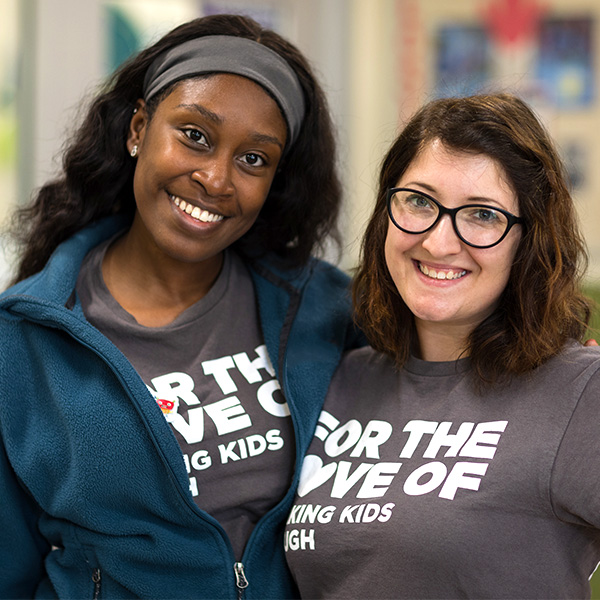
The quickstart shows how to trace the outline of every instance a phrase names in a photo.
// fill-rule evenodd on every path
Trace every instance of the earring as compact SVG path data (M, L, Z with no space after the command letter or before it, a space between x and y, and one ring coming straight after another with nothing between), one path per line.
M136 145L134 145L131 150L130 153L131 157L133 157L137 156L138 150L138 146Z

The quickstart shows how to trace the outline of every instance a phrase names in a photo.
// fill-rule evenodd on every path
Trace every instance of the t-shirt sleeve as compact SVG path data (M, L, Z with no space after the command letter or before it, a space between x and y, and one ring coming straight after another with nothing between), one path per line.
M600 370L596 370L585 385L566 429L555 460L550 483L551 499L556 515L563 521L600 529Z

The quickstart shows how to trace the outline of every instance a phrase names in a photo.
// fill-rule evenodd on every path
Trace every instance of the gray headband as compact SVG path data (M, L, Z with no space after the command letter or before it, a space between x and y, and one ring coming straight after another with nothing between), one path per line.
M274 97L282 112L289 130L289 138L286 144L287 149L296 140L304 117L305 110L303 92L295 73L286 61L274 51L250 39L231 36L205 36L182 43L161 55L150 66L145 76L143 96L146 102L171 83L185 78L208 73L231 73L246 77L262 86Z

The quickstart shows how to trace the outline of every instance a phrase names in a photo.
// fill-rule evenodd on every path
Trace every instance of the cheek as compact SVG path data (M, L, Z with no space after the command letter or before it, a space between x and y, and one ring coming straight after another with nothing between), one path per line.
M395 279L394 274L395 274L396 258L397 253L394 246L394 242L388 227L388 230L385 241L384 250L385 260L388 270L392 276L393 279Z
M262 210L266 202L270 189L272 181L272 177L271 179L252 185L247 186L243 192L242 191L244 200L243 202L244 210L247 215L256 218Z
M264 198L260 197L252 200L247 200L243 204L241 208L241 212L240 216L244 219L242 221L249 222L251 226L256 221L260 214L264 206L265 202Z
M270 186L266 186L256 194L254 202L252 203L253 205L254 212L257 214L261 212L266 202L269 192Z
M386 263L389 271L394 279L398 273L402 272L406 269L408 264L413 264L405 252L415 245L416 240L411 239L411 237L398 230L393 224L389 223L384 247Z
M510 276L511 270L516 258L517 251L521 240L521 234L511 235L498 246L499 252L492 264L495 264L498 271L498 277L503 279L506 285Z
M506 240L497 247L497 252L485 255L483 250L479 257L473 256L473 258L479 265L482 274L486 273L486 279L489 297L497 301L504 291L508 283L515 258L519 240Z
M139 159L134 172L133 181L133 187L134 197L136 204L143 200L146 187L147 187L147 178L145 174L144 163L139 162Z

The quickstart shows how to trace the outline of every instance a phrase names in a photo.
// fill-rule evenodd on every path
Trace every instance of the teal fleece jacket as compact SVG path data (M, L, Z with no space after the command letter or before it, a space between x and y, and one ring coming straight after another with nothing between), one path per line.
M81 261L90 249L116 232L124 224L109 218L81 231L58 247L43 271L0 294L0 598L246 598L290 598L298 594L285 563L282 532L298 480L301 460L307 450L328 385L344 348L356 345L357 337L351 324L348 278L333 266L313 259L307 267L293 272L277 271L264 261L249 265L255 285L264 338L291 411L295 432L297 458L294 478L284 499L259 521L247 545L241 564L235 565L231 545L218 522L194 504L180 447L142 379L118 349L86 320L74 292Z

